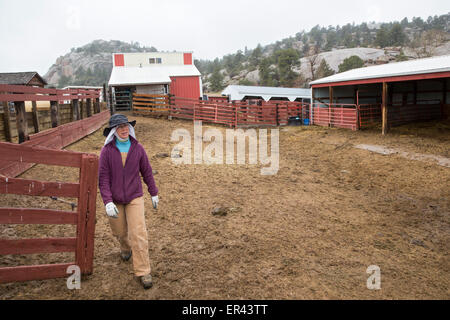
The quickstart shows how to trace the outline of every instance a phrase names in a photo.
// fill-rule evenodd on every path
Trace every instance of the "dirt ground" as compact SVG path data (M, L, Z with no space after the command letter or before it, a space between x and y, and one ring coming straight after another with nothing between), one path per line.
M111 234L103 204L98 193L95 244L94 273L82 280L81 290L67 290L65 278L0 285L0 299L449 299L450 269L449 250L450 236L450 169L431 162L409 160L396 155L382 155L354 148L358 144L373 144L396 148L406 151L450 157L450 125L442 123L428 123L396 128L386 137L381 136L380 130L354 131L320 127L285 127L280 130L280 168L275 176L261 176L261 165L176 165L168 158L159 158L154 155L163 152L170 153L176 143L169 140L174 129L184 128L193 133L193 123L189 121L129 117L137 120L136 133L148 154L160 192L160 206L157 212L152 207L149 193L145 195L150 254L154 288L144 291L134 277L131 262L120 262L118 244ZM0 238L32 238L75 235L74 227L52 226L14 226L0 225ZM70 262L74 259L72 253L19 256L0 256L0 266ZM52 181L78 181L78 170L38 165L20 177ZM24 207L43 207L70 210L70 205L47 199L0 194L1 206ZM104 140L100 130L72 145L67 149L99 154ZM378 265L381 271L381 290L367 290L367 267ZM211 210L221 206L237 208L225 216L212 215ZM226 127L204 124L204 129L215 128L225 131Z

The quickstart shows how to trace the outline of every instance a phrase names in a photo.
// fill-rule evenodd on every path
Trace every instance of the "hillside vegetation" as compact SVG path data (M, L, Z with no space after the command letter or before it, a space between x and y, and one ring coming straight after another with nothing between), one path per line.
M201 73L205 92L218 92L230 84L296 87L307 87L310 81L355 68L365 66L446 54L450 53L449 37L450 21L450 13L439 16L430 17L426 20L414 18L410 21L406 18L399 22L350 24L324 27L317 25L308 32L302 31L293 36L265 46L260 45L252 49L246 48L213 60L194 60L195 64ZM109 80L112 67L112 52L155 52L157 48L141 46L138 42L127 43L115 40L110 41L96 40L80 48L72 48L71 52L59 58L45 76L49 83L58 87L69 85L87 85L100 86Z

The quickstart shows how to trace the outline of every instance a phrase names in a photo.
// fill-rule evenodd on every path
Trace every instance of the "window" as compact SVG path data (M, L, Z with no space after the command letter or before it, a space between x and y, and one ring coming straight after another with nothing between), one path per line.
M162 59L160 58L150 58L149 61L150 64L160 64L162 63Z

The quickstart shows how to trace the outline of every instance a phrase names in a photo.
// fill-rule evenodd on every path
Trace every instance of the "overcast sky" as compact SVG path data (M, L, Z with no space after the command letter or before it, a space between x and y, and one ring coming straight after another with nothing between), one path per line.
M120 0L0 0L0 72L27 71L38 71L41 75L45 74L58 57L68 53L72 47L82 46L96 39L134 41L147 46L153 46L162 51L193 51L196 59L213 59L245 48L252 49L259 44L266 45L290 36L304 30L308 31L317 24L324 26L375 21L382 22L399 21L405 17L421 17L425 20L428 16L440 15L450 12L450 0L444 0L361 0L353 1L349 0L329 1L260 0L256 1L236 0L219 1L211 0L160 0L156 1Z

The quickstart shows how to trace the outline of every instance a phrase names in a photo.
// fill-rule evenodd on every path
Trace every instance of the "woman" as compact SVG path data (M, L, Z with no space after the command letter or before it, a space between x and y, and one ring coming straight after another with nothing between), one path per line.
M101 150L99 168L99 188L106 210L113 235L119 240L121 251L120 256L123 261L128 261L133 255L133 264L134 272L145 289L151 288L152 284L151 270L149 260L147 231L145 222L143 190L139 173L141 174L151 196L153 207L157 210L158 200L158 190L155 184L151 166L143 146L136 140L134 128L136 121L129 122L126 116L119 114L114 114L109 121L109 127L105 128L103 135L107 137L104 146Z

